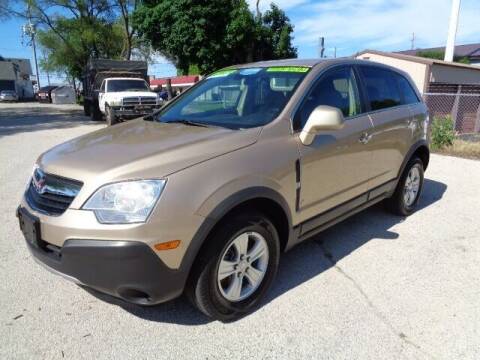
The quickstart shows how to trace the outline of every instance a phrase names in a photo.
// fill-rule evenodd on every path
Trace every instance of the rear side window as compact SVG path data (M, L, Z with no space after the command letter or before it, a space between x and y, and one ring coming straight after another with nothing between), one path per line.
M397 81L393 72L383 69L370 66L363 66L361 70L364 80L368 98L371 110L379 110L396 106L401 105L402 101Z
M403 76L395 73L395 77L397 81L398 87L403 96L403 104L409 104L418 103L419 99L415 91L409 81Z

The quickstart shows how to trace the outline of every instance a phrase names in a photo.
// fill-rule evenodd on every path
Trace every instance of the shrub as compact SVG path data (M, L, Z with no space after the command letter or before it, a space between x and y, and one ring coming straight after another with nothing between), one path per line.
M450 115L443 117L436 117L433 119L431 133L431 145L433 149L441 149L452 145L454 141L455 137L454 123Z

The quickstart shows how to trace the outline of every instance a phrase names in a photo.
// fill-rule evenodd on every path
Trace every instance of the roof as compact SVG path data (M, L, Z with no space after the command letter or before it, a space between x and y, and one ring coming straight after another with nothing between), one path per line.
M15 64L18 66L18 70L21 75L31 75L33 74L31 66L30 61L29 59L17 58L5 58L5 56L1 62L6 62Z
M476 57L480 58L480 43L476 43L474 44L469 44L459 45L455 46L454 55L460 57ZM434 51L438 51L440 52L445 51L445 47L435 47L431 48L422 48L411 50L400 51L396 53L416 56L418 52Z
M16 77L14 69L12 63L5 61L0 61L0 80L16 80Z
M480 67L466 64L450 62L434 59L426 58L422 57L389 52L385 52L374 50L365 50L355 55L357 57L369 53L398 59L408 61L430 65L436 64L438 65L455 67L468 69L473 70L480 71Z
M179 76L167 78L163 78L155 79L150 80L150 84L151 86L155 86L166 85L168 79L172 80L171 81L171 84L177 86L189 86L199 81L200 78L199 75L189 75L187 76Z

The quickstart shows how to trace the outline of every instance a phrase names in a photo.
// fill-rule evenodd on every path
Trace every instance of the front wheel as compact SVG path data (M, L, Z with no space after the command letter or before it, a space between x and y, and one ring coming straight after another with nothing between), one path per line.
M116 117L115 115L115 111L112 109L107 105L105 105L105 116L108 127L109 126L115 125L118 122Z
M419 200L424 180L424 166L422 161L417 157L413 157L408 163L403 172L397 185L397 187L392 197L386 200L387 209L396 215L407 216L414 212Z
M207 246L200 254L192 272L192 277L187 288L187 293L192 302L206 315L215 319L223 321L230 321L238 318L255 307L264 296L272 283L277 272L279 260L280 246L278 234L274 226L267 217L260 213L236 214L223 223L208 240Z

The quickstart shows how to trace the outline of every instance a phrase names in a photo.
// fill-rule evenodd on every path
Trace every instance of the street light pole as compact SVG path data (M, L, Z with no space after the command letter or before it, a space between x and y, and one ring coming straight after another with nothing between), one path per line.
M452 5L450 19L448 34L444 60L449 62L453 62L454 56L455 42L458 25L459 14L460 10L461 0L453 0Z

